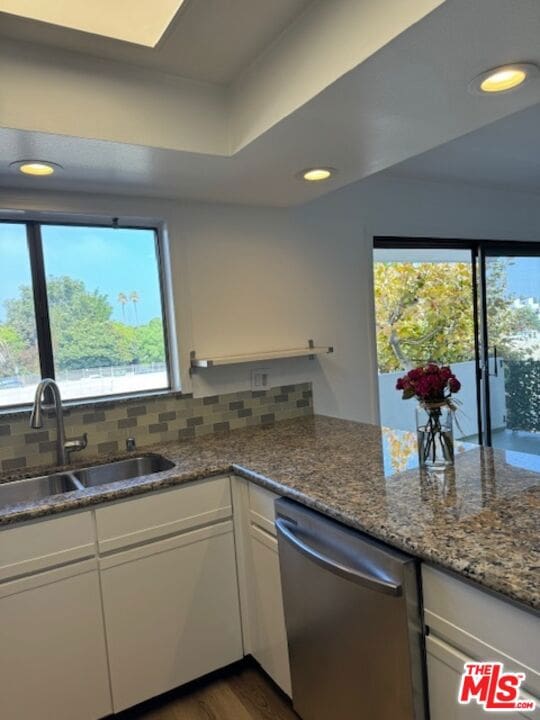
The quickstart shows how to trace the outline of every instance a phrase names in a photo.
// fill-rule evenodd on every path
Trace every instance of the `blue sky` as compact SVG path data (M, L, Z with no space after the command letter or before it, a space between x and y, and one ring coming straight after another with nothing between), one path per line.
M140 298L137 307L139 324L145 323L161 314L159 284L153 231L104 228L53 226L42 226L42 233L45 263L47 275L59 276L66 275L83 281L89 291L97 290L107 295L113 309L113 319L122 320L122 309L116 299L121 291L129 296L130 292L137 291ZM25 230L23 225L0 224L0 320L5 319L4 300L18 296L18 286L31 282L27 251ZM133 305L128 303L125 309L127 323L135 324Z
M534 257L528 257L526 258L513 258L508 268L507 278L508 280L507 286L509 291L519 297L527 298L532 297L540 301L540 258Z

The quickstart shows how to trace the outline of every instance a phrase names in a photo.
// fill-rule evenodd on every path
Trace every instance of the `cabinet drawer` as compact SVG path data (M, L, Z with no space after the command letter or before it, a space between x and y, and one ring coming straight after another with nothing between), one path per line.
M0 581L34 572L93 556L95 552L95 538L91 513L84 512L67 515L57 516L50 519L20 525L0 531Z
M130 500L125 500L96 510L98 545L100 552L109 552L124 547L149 541L228 518L232 515L230 480L228 476L223 476L185 485L158 493L154 493Z
M500 713L486 713L483 708L475 703L464 705L458 704L458 696L462 673L466 662L473 662L474 658L467 656L436 637L428 636L426 642L430 711L431 720L481 720L491 714L497 717ZM533 720L538 710L512 713L516 720L523 718ZM524 699L534 701L538 708L538 700L525 691L520 690L520 696Z
M540 618L532 613L519 608L452 576L425 565L422 569L425 621L433 634L478 660L499 660L512 670L525 672L527 677L525 685L535 694L540 694Z
M250 522L262 528L273 535L276 536L275 523L275 515L274 502L279 496L271 491L251 483L249 485L249 506Z

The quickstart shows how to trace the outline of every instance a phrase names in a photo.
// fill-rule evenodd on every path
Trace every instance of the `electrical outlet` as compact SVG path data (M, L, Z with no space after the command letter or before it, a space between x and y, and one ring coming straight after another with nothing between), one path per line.
M270 385L270 379L269 370L265 368L260 369L251 369L251 388L253 391L262 390L266 390Z

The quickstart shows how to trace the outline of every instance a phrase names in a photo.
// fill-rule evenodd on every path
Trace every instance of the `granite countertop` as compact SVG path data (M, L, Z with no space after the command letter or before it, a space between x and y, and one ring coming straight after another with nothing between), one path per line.
M234 472L434 564L454 572L527 607L540 611L540 545L540 457L467 445L458 446L455 469L441 473L427 473L416 468L416 439L414 434L320 416L313 416L176 443L146 448L140 453L159 452L175 463L175 468L161 473L0 509L0 526L73 510L234 470Z

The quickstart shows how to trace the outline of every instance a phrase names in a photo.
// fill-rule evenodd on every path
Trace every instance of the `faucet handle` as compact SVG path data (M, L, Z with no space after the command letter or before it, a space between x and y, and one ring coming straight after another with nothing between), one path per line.
M88 444L88 436L86 432L80 437L78 438L67 439L64 444L64 447L67 452L68 453L80 451L86 448Z

